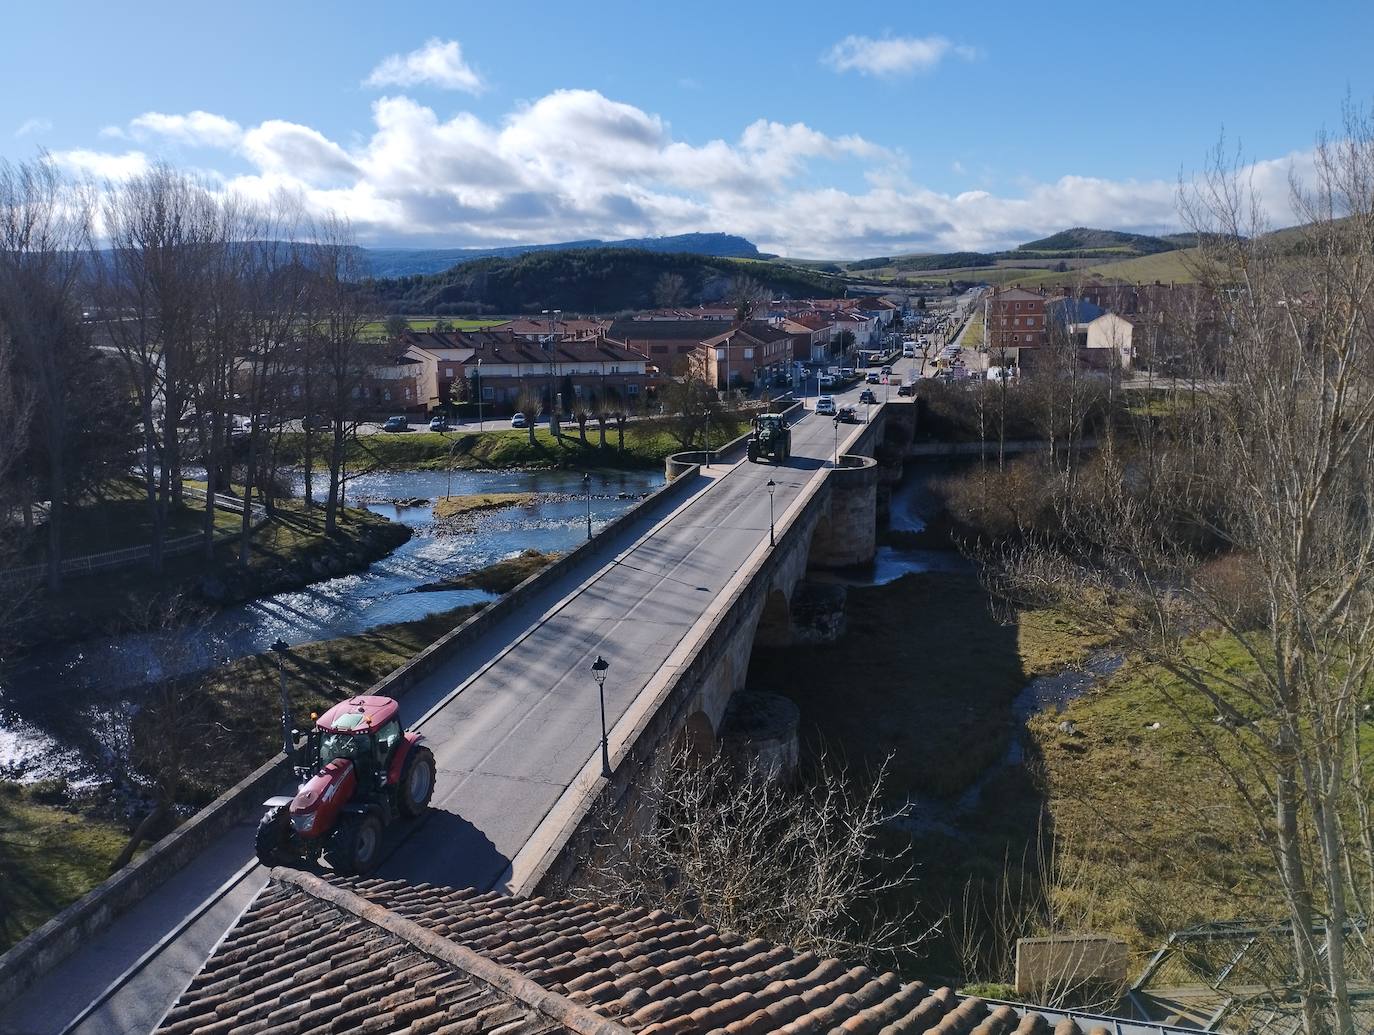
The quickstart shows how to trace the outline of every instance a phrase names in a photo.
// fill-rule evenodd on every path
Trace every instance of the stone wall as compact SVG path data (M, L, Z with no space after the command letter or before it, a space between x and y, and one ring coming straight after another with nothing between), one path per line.
M840 568L868 563L876 553L878 464L872 458L848 454L841 457L841 467L830 472L827 479L830 495L828 519L818 525L811 542L810 565L816 568Z

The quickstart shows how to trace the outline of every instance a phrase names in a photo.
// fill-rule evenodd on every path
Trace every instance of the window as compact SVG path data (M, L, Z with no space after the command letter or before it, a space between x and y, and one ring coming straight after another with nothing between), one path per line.
M1018 335L1013 335L1013 339L1012 339L1014 343L1020 341L1020 336Z
M454 376L452 367L446 367L444 370L444 376L450 379Z
M637 383L631 383L626 385L626 391L629 396L637 396L640 391L640 385Z
M1014 305L1016 311L1020 311L1021 307L1021 303L1017 301Z
M301 392L301 386L298 384L293 384L292 389L292 394L293 398L300 398L302 393Z
M715 349L717 362L726 359L726 350L719 347Z
M746 360L752 360L754 357L754 348L744 348L743 353L743 358Z
M1013 326L1020 326L1021 322L1020 318L1018 317L1013 320Z
M610 373L615 374L620 373L620 367L617 365L612 365L610 368Z
M488 401L494 399L494 389L489 386L482 386L482 397L484 401Z
M386 401L390 401L391 397L391 392L389 388L386 388L383 392L383 399Z

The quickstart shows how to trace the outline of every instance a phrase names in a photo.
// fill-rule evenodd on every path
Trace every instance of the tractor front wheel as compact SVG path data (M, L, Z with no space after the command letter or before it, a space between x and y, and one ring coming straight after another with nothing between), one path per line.
M288 845L290 837L290 817L286 806L274 806L267 811L260 821L255 836L255 853L262 864L270 867L280 865L289 858Z
M430 749L417 745L411 751L405 762L401 775L399 801L399 808L402 814L410 818L418 817L426 810L434 792L436 769L435 759Z
M757 462L758 456L758 452L754 442L749 442L747 449L747 457L749 462L753 463Z
M370 813L365 815L349 814L344 815L329 838L324 849L325 860L334 871L342 875L368 875L380 862L382 834L382 824L376 816Z

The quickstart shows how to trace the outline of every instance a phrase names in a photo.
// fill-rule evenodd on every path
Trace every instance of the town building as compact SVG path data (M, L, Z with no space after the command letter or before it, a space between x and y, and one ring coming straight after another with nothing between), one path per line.
M1007 362L994 361L996 365L1019 365L1020 350L1040 348L1049 343L1046 315L1046 296L1037 292L1013 287L993 292L987 302L986 319L986 344L991 354Z
M658 377L645 354L604 337L531 341L508 329L466 332L407 332L397 343L403 347L405 357L418 363L423 371L419 378L426 408L435 411L456 402L479 401L501 415L538 404L546 409L557 401L565 413L602 404L634 410L654 395Z
M690 355L693 373L718 390L756 384L771 385L789 376L793 347L792 338L785 330L760 321L753 321L703 340Z

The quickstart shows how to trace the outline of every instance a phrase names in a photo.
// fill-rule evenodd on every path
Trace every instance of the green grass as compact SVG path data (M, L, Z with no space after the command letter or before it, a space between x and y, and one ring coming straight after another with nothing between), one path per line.
M528 505L535 499L535 494L524 492L504 492L441 497L435 501L433 511L435 517L439 519L449 519L468 514L486 510Z
M1001 624L989 611L986 593L974 577L948 574L908 575L884 586L850 589L846 611L848 631L835 645L796 645L785 648L755 648L749 679L750 688L781 693L795 700L802 712L803 725L858 769L875 769L891 755L889 788L895 796L910 792L956 794L969 784L1007 746L1009 705L1031 675L1061 669L1084 657L1094 641L1058 615L1042 612L1026 615L1015 625Z
M448 433L417 432L361 436L349 442L348 462L350 469L446 469L451 465L456 469L553 468L594 469L641 469L659 467L667 456L683 449L667 431L636 423L626 427L624 451L619 450L616 428L608 424L605 449L601 448L597 424L588 423L586 444L582 444L576 424L563 426L563 436L556 441L544 426L537 429L531 446L528 430L476 433L459 431ZM288 434L283 437L283 452L289 463L296 458L302 436ZM712 445L719 446L739 433L717 427L712 429Z
M1019 280L1027 288L1042 289L1060 287L1072 287L1084 282L1117 281L1132 283L1145 283L1162 282L1191 283L1197 279L1192 265L1197 261L1198 252L1195 247L1100 264L1064 273L1047 272L1031 272Z
M430 591L460 589L480 589L495 593L506 593L557 559L558 555L528 548L515 557L493 563L484 568L450 579L417 587L417 591Z
M509 322L504 319L469 319L446 317L406 317L410 329L417 331L431 331L439 320L443 319L452 325L455 330L464 331L479 329ZM385 334L385 321L375 321L364 325L361 333L370 336L379 336Z
M7 949L106 878L110 865L128 838L115 824L79 816L35 799L34 791L13 783L0 783L0 872L5 876L0 882L0 952Z
M323 508L305 509L301 501L279 500L276 514L252 533L246 567L238 565L238 539L219 542L208 560L199 549L166 558L161 574L140 563L87 576L69 576L58 594L37 590L21 635L30 643L79 635L84 636L160 623L170 608L190 618L190 613L211 604L223 604L303 586L320 578L314 567L324 564L329 574L363 567L405 541L408 530L366 510L348 508L333 537L325 536ZM226 527L238 528L239 514L221 514Z

